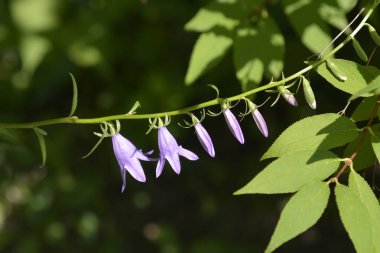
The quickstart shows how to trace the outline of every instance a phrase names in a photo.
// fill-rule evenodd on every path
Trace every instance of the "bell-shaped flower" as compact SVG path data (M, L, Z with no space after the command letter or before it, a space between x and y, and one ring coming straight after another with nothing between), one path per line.
M226 108L225 107L222 112L229 128L234 137L242 144L244 143L244 137L241 129L237 119L236 118L233 114L230 109Z
M112 140L114 152L117 160L120 167L120 171L122 178L122 193L125 189L126 183L126 171L128 171L137 181L144 182L146 181L146 178L140 162L140 160L149 161L155 160L147 157L146 155L150 155L153 151L148 152L144 154L141 150L139 150L128 140L120 134L116 133L116 134L112 135Z
M279 86L277 87L279 92L286 101L290 104L294 106L298 106L298 103L296 99L292 93L286 88L283 86Z
M258 106L251 101L250 100L246 100L248 103L249 109L258 128L262 134L266 137L268 137L268 128L266 123L262 115L257 108Z
M198 156L189 150L183 148L177 144L177 142L173 136L168 130L166 126L158 127L158 144L160 152L160 157L156 169L156 177L159 177L161 174L165 163L165 159L167 160L175 172L179 175L181 168L179 157L180 155L190 160L199 160Z
M196 129L196 134L202 146L205 150L211 157L215 157L215 152L213 144L210 136L206 130L201 124L200 122L199 122L194 125L195 131Z

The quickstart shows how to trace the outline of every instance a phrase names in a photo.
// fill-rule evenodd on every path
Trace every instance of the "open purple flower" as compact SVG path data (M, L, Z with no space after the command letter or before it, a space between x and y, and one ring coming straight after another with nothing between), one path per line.
M213 144L210 136L206 130L201 124L199 121L198 123L194 125L198 139L205 150L211 157L215 157L215 152Z
M160 152L160 157L156 169L156 177L159 177L161 174L165 163L165 159L167 160L175 172L179 175L181 168L179 157L180 155L185 157L190 160L199 160L198 156L192 152L178 145L177 142L173 136L168 130L165 126L161 126L163 127L158 128L158 144Z
M242 131L238 122L236 118L233 114L230 109L227 108L222 111L228 126L231 132L236 139L242 144L244 143L244 137Z
M149 155L153 153L153 151L148 152L145 154L140 150L139 150L128 140L120 134L118 132L112 136L112 140L114 152L119 165L122 178L122 193L125 189L126 183L126 170L138 181L143 182L147 181L144 172L140 163L140 160L149 161L153 161L145 155Z

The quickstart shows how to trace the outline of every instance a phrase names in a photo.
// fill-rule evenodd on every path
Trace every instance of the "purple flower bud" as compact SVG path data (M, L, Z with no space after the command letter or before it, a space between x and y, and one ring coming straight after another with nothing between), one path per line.
M282 95L286 101L290 104L294 106L298 106L298 103L295 97L291 94L289 94L283 93Z
M233 114L229 109L224 109L223 112L224 117L231 132L238 141L242 144L244 143L244 137L242 131L238 122L236 118Z
M294 106L298 106L298 103L296 99L293 95L288 89L283 86L279 86L277 87L280 93L286 101L290 104Z
M183 156L190 160L199 160L198 156L192 152L178 145L175 139L165 126L158 128L158 144L160 152L160 157L156 169L156 177L159 177L161 174L165 163L165 159L167 160L175 172L179 175L181 168L179 157L179 155Z
M211 138L206 130L201 124L202 123L198 123L194 125L198 139L203 147L206 151L211 157L215 157L215 152L213 144Z
M140 150L139 150L128 140L118 133L112 136L112 140L114 152L119 165L122 178L122 193L125 189L126 183L126 170L137 180L141 182L145 182L146 180L145 175L139 160L149 161L153 160L145 156L154 152L152 151L145 154Z
M256 109L252 111L252 115L255 122L258 128L265 137L268 137L268 130L267 125L262 115L258 110L259 109Z

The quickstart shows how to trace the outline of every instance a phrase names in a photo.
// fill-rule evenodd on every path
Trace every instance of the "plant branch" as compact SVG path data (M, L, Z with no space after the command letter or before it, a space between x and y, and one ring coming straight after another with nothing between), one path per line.
M147 114L123 114L92 118L79 118L75 116L71 117L66 117L32 122L24 123L0 123L0 128L26 129L56 124L97 124L108 121L127 119L147 119L157 117L173 116L178 115L219 104L221 101L220 97L202 103L181 109L167 112L163 112ZM366 14L353 32L343 41L329 53L301 70L281 80L273 82L237 95L225 98L229 101L236 101L248 96L282 85L297 78L320 65L327 59L336 53L343 47L359 32L373 12L377 4L373 4L368 10Z

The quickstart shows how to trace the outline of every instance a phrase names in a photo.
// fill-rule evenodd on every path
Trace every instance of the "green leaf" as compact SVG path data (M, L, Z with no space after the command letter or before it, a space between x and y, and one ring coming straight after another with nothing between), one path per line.
M372 246L375 250L370 252L380 252L380 206L378 201L373 191L365 180L358 173L353 170L351 170L349 178L349 187L353 192L357 194L362 202L366 207L371 221L372 233Z
M263 4L266 0L224 0L222 1L214 1L206 6L200 9L194 17L185 25L185 29L189 31L205 32L217 27L222 27L228 30L232 30L241 22L239 21L248 17L252 16L252 11Z
M374 134L371 138L371 143L373 151L378 161L380 161L380 132L375 132L375 136ZM372 161L373 163L373 160Z
M244 90L252 89L260 83L265 72L268 79L272 78L277 79L279 78L283 69L284 43L284 39L273 19L270 16L263 18L254 26L248 25L241 26L237 31L234 43L234 50L233 55L237 78L239 79L242 84Z
M8 129L4 128L1 128L0 126L0 140L4 140L10 142L16 142L17 139L16 136L11 133Z
M314 180L323 180L325 179L337 170L340 162L337 156L331 152L319 150L311 150L307 151L301 151L284 156L274 161L258 174L246 185L233 194L252 194L256 193L267 194L286 193L298 191L304 185Z
M78 90L76 81L73 75L74 74L69 73L72 80L73 89L73 93L72 104L70 113L68 117L69 117L73 116L77 107L78 97Z
M285 12L288 17L290 22L301 39L304 45L314 53L319 53L330 43L332 39L330 35L329 27L321 18L317 10L320 10L321 1L288 0L283 1ZM329 47L325 52L331 51L332 47Z
M239 24L239 20L230 17L234 14L235 1L226 1L222 2L213 2L205 7L200 9L197 13L191 20L187 22L185 26L185 30L192 31L200 32L204 32L208 31L213 28L220 26L225 28L231 30Z
M334 63L344 74L348 78L343 82L337 79L326 66L326 63L319 65L316 70L320 75L335 87L341 90L350 94L353 94L364 88L366 88L368 84L375 80L380 74L380 70L375 67L371 66L363 66L355 62L342 59L331 59L330 61ZM368 96L368 94L365 94L361 96Z
M354 193L351 189L346 186L342 185L338 183L335 188L335 192L336 200L341 220L355 248L358 253L367 253L371 252L372 244L372 236L371 223L371 219L368 211L366 207L361 200L358 195Z
M365 138L362 142L360 146L359 152L356 151L358 151L358 143L361 142L361 138L359 135L355 140L348 144L343 153L344 158L345 157L349 157L355 152L357 152L357 155L355 157L353 164L354 167L357 171L365 169L373 165L373 164L375 160L375 155L372 149L371 144L371 140L368 135ZM378 128L379 124L377 124Z
M306 185L289 200L282 212L277 225L265 252L268 253L272 252L281 245L305 231L316 223L322 215L327 205L330 193L329 187L327 183L318 181L313 181Z
M359 97L364 96L370 96L379 95L380 93L380 71L378 75L378 76L368 84L368 86L358 91L349 98L349 101L351 101Z
M375 108L378 98L374 96L366 98L355 108L355 109L351 117L351 119L355 121L356 122L368 120L370 117L374 108ZM380 111L378 114L379 115Z
M229 34L224 30L219 29L215 29L209 32L201 34L196 43L195 44L191 57L188 69L186 74L185 81L187 85L191 84L202 75L219 63L226 54L231 46L233 42Z
M311 150L315 149L322 150L328 150L332 148L341 146L355 139L359 133L357 128L351 119L337 114L328 113L305 118L288 127L276 140L273 144L263 156L261 159L264 159L283 156L289 153L301 150Z
M42 168L45 164L46 160L46 146L44 136L48 135L47 134L45 131L39 128L33 128L34 131L38 139L40 146L42 157L42 162L41 166Z

